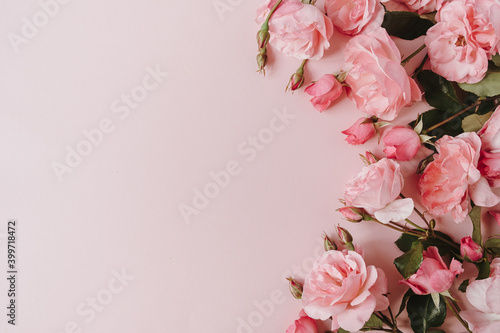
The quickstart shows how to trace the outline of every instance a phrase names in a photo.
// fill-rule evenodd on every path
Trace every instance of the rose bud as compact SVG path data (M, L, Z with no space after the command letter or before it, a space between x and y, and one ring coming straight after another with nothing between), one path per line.
M314 96L310 101L315 109L321 112L330 106L330 104L340 96L343 90L343 87L333 74L325 74L317 81L308 86L304 91L311 96Z
M337 226L337 233L339 238L343 244L348 246L351 245L352 247L353 238L351 234L345 229L339 226Z
M257 59L258 69L259 72L263 72L265 75L265 67L267 63L267 58L266 48L263 48L264 51L259 52L256 59Z
M324 247L325 251L336 250L337 250L337 246L331 238L326 234L324 234Z
M269 29L267 24L263 25L261 29L257 34L257 41L259 50L260 50L265 47L266 47L269 41L270 37Z
M288 277L287 279L290 283L289 282L289 287L290 291L294 298L299 299L301 299L303 290L303 285L295 280L291 277Z
M350 222L360 222L363 220L364 210L359 208L353 207L343 207L338 209L339 212Z
M343 134L347 135L346 140L349 144L356 145L362 144L369 140L375 133L375 128L373 122L370 118L359 118L351 127L346 130L342 131Z
M286 90L290 89L292 92L300 88L303 84L305 79L304 78L303 71L299 72L299 69L297 72L292 75L287 86L285 90Z
M420 148L421 144L420 138L418 134L412 129L408 127L402 126L394 126L385 132L382 139L385 147L384 152L388 158L393 158L397 160L403 161L407 161L412 159L416 154Z
M466 255L471 261L475 262L481 260L483 256L483 250L481 246L474 242L470 236L466 236L461 239L460 246L460 250L461 256L465 258Z

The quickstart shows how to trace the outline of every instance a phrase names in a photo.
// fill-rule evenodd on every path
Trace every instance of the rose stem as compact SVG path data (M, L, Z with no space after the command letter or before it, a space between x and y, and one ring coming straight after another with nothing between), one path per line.
M426 46L427 45L423 44L415 51L401 62L401 65L404 66L415 56L423 50Z
M472 332L469 328L468 325L460 315L451 303L449 302L448 297L443 297L446 305L454 315L467 330L469 333L473 333Z

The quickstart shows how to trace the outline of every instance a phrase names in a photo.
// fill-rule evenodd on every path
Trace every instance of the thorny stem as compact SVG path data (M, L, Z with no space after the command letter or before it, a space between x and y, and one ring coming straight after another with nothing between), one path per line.
M467 330L469 333L473 333L472 332L469 328L467 323L465 321L460 315L456 308L452 305L448 299L448 297L444 297L444 301L445 301L447 307Z
M424 134L429 132L437 128L459 116L464 113L475 107L478 107L482 102L496 99L500 97L500 95L498 95L491 97L483 99L482 99L471 105L465 108L457 113L437 124L432 126L426 130L423 131Z
M410 55L403 60L402 59L401 65L404 66L415 56L423 50L426 46L427 45L423 44L415 51Z

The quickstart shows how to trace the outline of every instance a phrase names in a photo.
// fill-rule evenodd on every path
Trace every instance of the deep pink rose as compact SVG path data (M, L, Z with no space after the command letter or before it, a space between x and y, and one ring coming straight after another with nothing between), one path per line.
M470 236L466 236L461 239L460 246L460 252L462 257L466 256L473 261L477 261L481 259L483 256L483 250L481 246L474 242Z
M388 158L393 158L402 161L407 161L412 159L417 153L420 148L421 144L420 138L418 134L411 128L406 126L394 126L385 132L382 139L385 147L384 152Z
M469 328L475 333L497 333L500 326L500 273L498 267L500 264L500 258L494 258L491 264L493 268L489 278L474 281L469 284L466 291L466 296L468 300L475 309L473 310L462 310L460 314L469 324Z
M324 50L328 49L330 45L329 41L334 31L333 25L330 19L323 14L316 6L308 4L304 4L299 0L283 0L270 19L269 24L270 39L269 43L288 56L300 59L307 59L318 60L323 56ZM277 0L267 0L257 11L257 23L262 24L271 10L274 6Z
M481 144L480 140L475 132L465 132L456 137L444 136L435 143L438 153L430 164L426 168L419 182L419 187L423 205L425 206L429 213L436 215L444 215L450 211L455 222L462 222L466 217L470 209L469 196L477 206L492 207L498 203L499 199L492 191L485 178L480 173L477 168Z
M299 315L300 317L291 324L286 331L286 333L316 333L318 332L317 327L315 320L307 316L304 312L305 311L301 311Z
M411 198L403 199L398 199L404 183L399 164L395 161L384 158L377 162L364 167L359 174L347 181L344 197L347 206L351 206L364 209L369 214L375 216L380 222L387 223L391 221L399 221L403 220L409 216L413 209L413 202Z
M325 320L332 317L332 330L336 331L340 327L349 331L356 331L362 328L373 312L386 309L389 304L388 299L382 295L387 293L387 280L384 271L371 265L367 267L361 255L353 251L342 251L332 250L324 253L314 264L312 270L305 279L302 301L304 310L309 316L316 319Z
M440 75L449 80L458 82L475 83L479 82L484 76L488 67L488 55L486 50L482 48L477 38L480 32L479 27L475 27L475 14L474 3L470 1L460 0L445 2L436 16L438 23L431 27L427 32L425 43L428 49L428 53L432 71Z
M442 4L444 0L397 0L398 2L406 4L411 11L416 12L419 14L423 14L433 12L440 9Z
M330 106L330 104L340 96L343 90L342 86L335 76L331 74L326 74L321 77L317 82L313 83L303 90L308 94L314 97L310 101L315 109L321 112Z
M387 121L392 121L398 114L403 107L408 106L421 99L421 93L415 81L408 76L405 70L401 65L401 55L397 47L383 28L379 28L369 32L353 37L346 45L344 49L345 62L342 69L348 73L345 81L348 85L347 92L348 97L353 100L360 111Z
M335 27L342 32L349 35L356 35L363 31L365 32L380 27L382 23L384 15L384 9L378 0L325 0L325 11Z
M463 272L462 266L460 262L454 259L453 258L450 264L450 268L447 267L439 254L437 247L433 246L429 246L423 253L423 260L417 272L409 277L407 280L401 280L400 283L408 285L416 294L421 295L444 292L450 288L456 275L457 275Z
M370 118L366 118L362 117L357 120L350 128L341 132L347 136L345 140L350 144L355 145L363 144L367 141L376 133L375 128L373 122Z

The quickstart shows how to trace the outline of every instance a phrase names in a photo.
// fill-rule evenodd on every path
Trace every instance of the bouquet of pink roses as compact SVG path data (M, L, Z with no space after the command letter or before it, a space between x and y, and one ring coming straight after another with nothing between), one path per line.
M401 332L396 319L406 310L412 330L419 333L439 332L448 314L453 314L468 332L491 333L500 331L500 238L496 235L483 236L481 207L489 208L490 217L500 225L500 212L493 210L500 200L495 191L500 185L500 4L497 0L401 0L397 2L372 0L323 0L320 7L314 0L268 0L257 9L257 22L262 26L257 35L258 49L257 62L260 73L265 71L269 52L277 50L302 62L290 79L286 88L296 92L306 83L306 62L320 60L337 33L352 36L343 50L344 62L339 72L325 74L304 89L315 109L323 113L345 92L364 116L343 132L349 144L359 145L378 135L385 157L368 152L362 157L366 166L347 182L340 212L349 222L379 224L402 233L395 242L402 254L393 260L401 276L400 283L409 286L396 313L392 311L387 296L389 292L386 275L380 268L365 263L361 248L353 243L353 238L345 228L337 227L340 246L325 234L325 252L317 260L304 281L289 278L292 295L302 300L302 310L297 320L288 328L287 333L318 333L316 320L327 321L333 332L374 331ZM418 196L406 197L401 193L404 183L400 161L414 161L422 150L429 152L413 171L418 179ZM438 220L444 216L458 223L472 223L472 234L463 236L458 242L440 229ZM430 108L408 124L402 125L391 122L423 97ZM422 40L423 44L403 60L393 37L408 40ZM464 280L455 288L465 265L475 265L474 278ZM415 55L426 54L413 72L409 74L405 66ZM462 309L453 294L463 292L470 305ZM408 219L414 211L419 218L418 222Z

